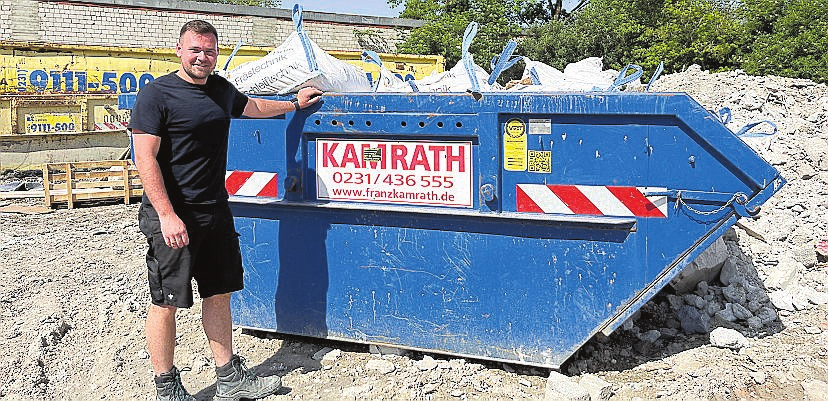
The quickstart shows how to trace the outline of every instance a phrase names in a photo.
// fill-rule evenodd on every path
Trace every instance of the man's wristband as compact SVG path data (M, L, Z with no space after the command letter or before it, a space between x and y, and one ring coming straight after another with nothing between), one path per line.
M300 104L297 98L294 98L290 100L290 101L293 105L296 111L300 110Z

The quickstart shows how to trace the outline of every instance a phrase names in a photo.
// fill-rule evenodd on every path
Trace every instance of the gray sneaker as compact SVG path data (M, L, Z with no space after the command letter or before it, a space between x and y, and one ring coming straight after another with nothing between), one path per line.
M217 380L216 393L213 401L238 401L242 399L258 399L266 397L275 393L281 388L281 381L280 377L275 375L266 377L260 377L247 369L242 360L238 355L234 355L226 365L216 368Z
M157 396L156 401L195 401L195 398L190 395L183 386L180 376L180 373L176 367L173 367L170 371L162 374L154 379L155 380ZM186 372L189 368L184 368Z

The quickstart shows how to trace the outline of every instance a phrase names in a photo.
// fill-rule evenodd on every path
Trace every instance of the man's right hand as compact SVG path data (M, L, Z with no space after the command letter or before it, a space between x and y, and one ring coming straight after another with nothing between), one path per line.
M176 249L182 248L190 244L185 224L175 213L166 191L157 158L161 140L159 136L151 135L137 129L133 129L133 146L135 157L135 163L140 175L144 189L144 193L148 198L158 214L162 232L166 245L171 248Z
M299 107L303 109L315 103L321 99L323 92L314 87L308 87L300 89L297 93L296 98L299 104Z
M179 249L189 245L189 239L186 226L183 222L175 213L167 216L159 216L162 233L167 246L174 249Z

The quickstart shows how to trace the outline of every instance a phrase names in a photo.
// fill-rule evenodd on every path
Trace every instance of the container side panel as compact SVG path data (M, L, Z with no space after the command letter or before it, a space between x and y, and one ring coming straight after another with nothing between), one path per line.
M638 239L625 231L600 230L566 225L556 226L493 223L483 219L419 218L397 213L323 210L261 206L236 205L234 209L241 238L247 280L246 289L233 298L238 324L289 333L366 342L389 343L417 349L431 349L453 354L472 355L550 366L560 364L582 341L642 284L641 275L624 268L620 260L639 259L636 246L628 245Z

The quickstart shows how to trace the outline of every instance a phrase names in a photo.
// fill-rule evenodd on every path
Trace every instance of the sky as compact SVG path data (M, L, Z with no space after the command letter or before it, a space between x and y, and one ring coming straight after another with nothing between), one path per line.
M371 16L397 17L404 7L400 7L397 11L391 9L386 0L354 0L350 1L334 0L283 0L281 8L292 8L294 4L299 3L306 11L319 11L343 14L351 14Z

